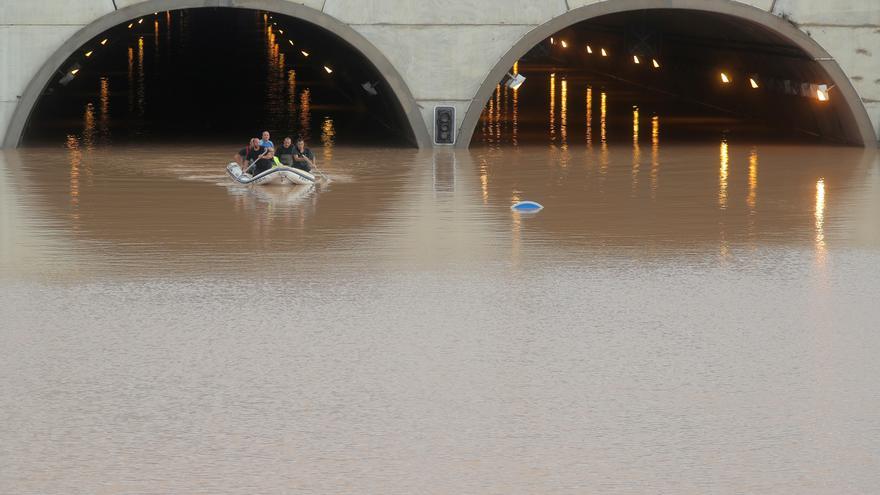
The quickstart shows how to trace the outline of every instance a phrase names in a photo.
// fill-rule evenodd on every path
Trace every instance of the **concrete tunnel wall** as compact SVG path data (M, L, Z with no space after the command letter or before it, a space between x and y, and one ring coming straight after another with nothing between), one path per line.
M880 7L875 0L553 0L309 0L298 2L285 0L26 0L0 0L0 133L7 148L17 146L29 114L47 79L77 46L91 37L85 33L110 23L119 8L135 14L128 18L154 11L199 6L265 9L299 17L327 28L353 45L382 71L399 100L421 147L430 147L435 104L456 107L457 146L466 147L487 96L486 88L496 84L500 70L525 46L544 37L549 29L560 29L584 19L584 13L652 8L693 7L725 13L738 12L772 29L791 31L786 35L820 61L838 85L864 137L876 143L880 132L880 53Z

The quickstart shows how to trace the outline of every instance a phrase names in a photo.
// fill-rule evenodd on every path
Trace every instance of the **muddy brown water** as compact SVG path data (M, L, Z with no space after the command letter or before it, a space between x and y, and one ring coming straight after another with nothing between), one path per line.
M661 145L648 139L636 144L500 147L478 145L468 152L316 146L320 167L332 180L313 188L234 186L223 173L235 146L83 146L5 151L0 161L0 493L869 493L880 487L880 337L880 219L880 162L874 152L838 147L714 143ZM511 212L513 201L540 201L545 209L529 216Z

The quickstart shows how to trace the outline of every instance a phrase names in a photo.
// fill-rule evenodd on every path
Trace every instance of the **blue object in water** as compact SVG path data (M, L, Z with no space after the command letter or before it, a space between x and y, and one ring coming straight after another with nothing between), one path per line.
M519 212L536 212L542 209L543 207L542 205L536 202L532 201L520 201L511 206L511 210Z

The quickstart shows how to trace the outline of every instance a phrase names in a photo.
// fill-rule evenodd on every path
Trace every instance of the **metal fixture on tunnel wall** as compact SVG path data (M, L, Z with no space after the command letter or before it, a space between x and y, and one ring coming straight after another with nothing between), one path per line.
M60 85L65 86L73 80L80 70L80 65L77 63L70 67L70 68L65 74L58 82Z
M506 81L505 85L512 90L516 90L523 84L526 79L522 74L515 74L507 73L509 79Z
M439 145L442 144L455 144L454 121L455 123L455 108L446 106L436 106L434 109L434 143Z
M368 81L361 84L361 86L368 95L373 96L378 96L377 86L379 81L373 82Z

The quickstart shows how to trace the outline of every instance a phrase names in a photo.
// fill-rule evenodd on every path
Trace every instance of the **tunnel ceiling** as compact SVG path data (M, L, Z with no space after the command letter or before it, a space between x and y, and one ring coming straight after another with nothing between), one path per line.
M669 38L682 37L690 37L708 40L716 40L720 43L739 44L768 44L801 52L801 50L776 33L760 25L732 17L705 12L664 9L655 9L613 14L586 21L575 27L596 28L613 28L622 33L627 27L649 26Z

